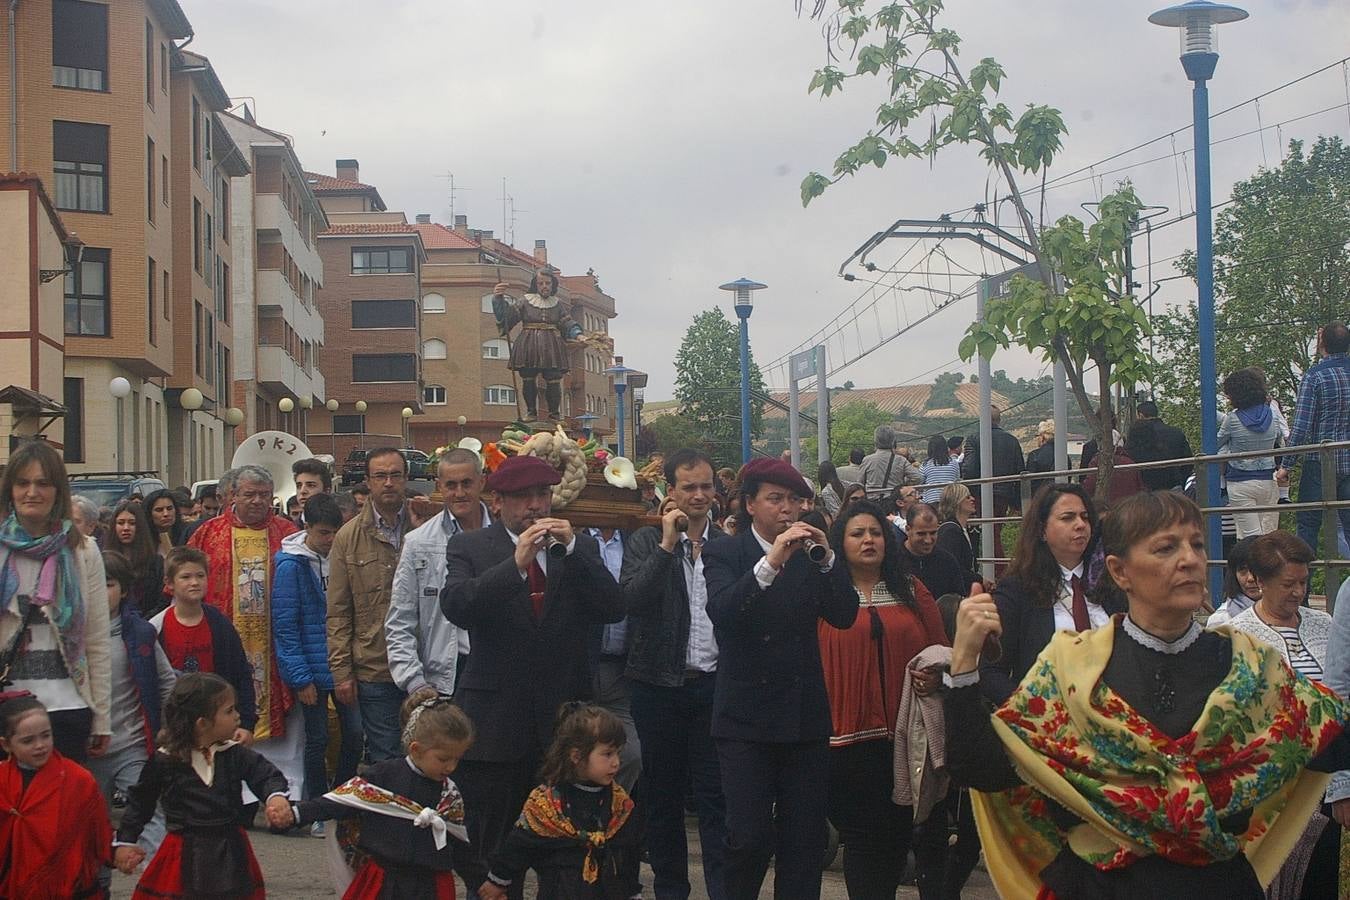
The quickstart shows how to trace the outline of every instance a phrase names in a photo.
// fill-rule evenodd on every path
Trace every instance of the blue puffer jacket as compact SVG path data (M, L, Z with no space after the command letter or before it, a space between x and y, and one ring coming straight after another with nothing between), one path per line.
M312 684L322 690L333 690L334 684L328 662L327 643L327 607L325 587L329 562L304 545L304 531L284 538L281 550L275 555L271 602L272 632L276 656L283 681L293 689L299 690ZM322 574L316 574L316 565Z

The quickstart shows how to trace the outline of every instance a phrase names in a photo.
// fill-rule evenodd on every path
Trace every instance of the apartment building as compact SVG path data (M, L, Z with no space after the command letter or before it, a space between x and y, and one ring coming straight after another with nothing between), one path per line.
M259 125L246 104L235 114L224 114L219 121L248 159L252 173L231 181L231 239L235 264L232 270L233 318L233 387L236 406L244 412L243 434L266 430L283 430L307 440L311 409L323 407L328 395L319 362L325 339L324 322L318 311L317 294L325 282L317 235L328 228L328 220L295 153L290 137ZM284 414L279 405L284 398L292 400L293 411ZM321 441L311 450L328 453L333 447Z
M315 450L327 447L340 461L352 447L406 442L408 424L401 412L406 408L416 415L422 411L423 380L422 355L421 277L427 254L419 231L401 212L388 211L376 187L360 182L359 163L351 158L336 162L336 177L307 172L308 183L328 219L328 227L316 236L323 269L323 286L316 294L318 310L324 321L327 344L320 363L330 407L336 400L337 410L315 407L311 413L308 432Z

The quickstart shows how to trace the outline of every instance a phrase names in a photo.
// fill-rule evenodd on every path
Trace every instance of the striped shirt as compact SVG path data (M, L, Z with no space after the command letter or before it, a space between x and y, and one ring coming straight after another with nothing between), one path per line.
M1345 353L1329 355L1306 372L1300 385L1294 419L1289 440L1291 447L1322 442L1350 440L1350 360ZM1350 475L1350 448L1334 450L1337 474L1341 476ZM1297 461L1295 457L1285 456L1281 464L1288 469ZM1304 462L1315 463L1318 459L1318 453L1307 453Z
M945 464L940 464L930 459L925 461L920 468L920 473L923 479L922 498L923 502L931 504L937 504L946 485L960 481L961 475L960 462L954 459Z
M1312 681L1321 682L1324 676L1323 668L1304 642L1297 627L1270 626L1284 640L1286 647L1286 656L1292 669Z

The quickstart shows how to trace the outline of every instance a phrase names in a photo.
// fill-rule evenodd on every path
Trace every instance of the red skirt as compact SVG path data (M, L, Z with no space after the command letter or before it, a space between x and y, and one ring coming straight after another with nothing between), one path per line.
M133 900L189 900L202 897L201 893L185 894L183 880L183 839L181 834L171 831L165 837L154 857L139 881L132 895ZM251 892L242 894L237 892L218 895L251 900L265 900L266 894L261 870L251 848L244 830L239 828L240 836L246 857L248 873L247 880L254 886Z
M344 895L342 900L378 900L385 883L386 875L385 869L372 859L368 858L356 874ZM434 894L436 900L455 900L456 893L454 872L450 871L438 871L435 873Z

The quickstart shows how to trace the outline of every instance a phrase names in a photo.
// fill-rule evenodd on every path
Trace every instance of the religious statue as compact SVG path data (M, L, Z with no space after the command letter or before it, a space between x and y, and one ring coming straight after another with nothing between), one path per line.
M528 292L521 300L507 295L508 284L499 283L494 287L493 310L501 335L508 336L515 325L521 326L510 348L509 367L520 375L527 422L537 420L537 378L542 375L545 383L545 398L552 421L560 419L562 403L562 377L569 369L566 341L579 340L583 329L560 304L557 296L558 280L555 269L546 268L538 271L531 281Z

